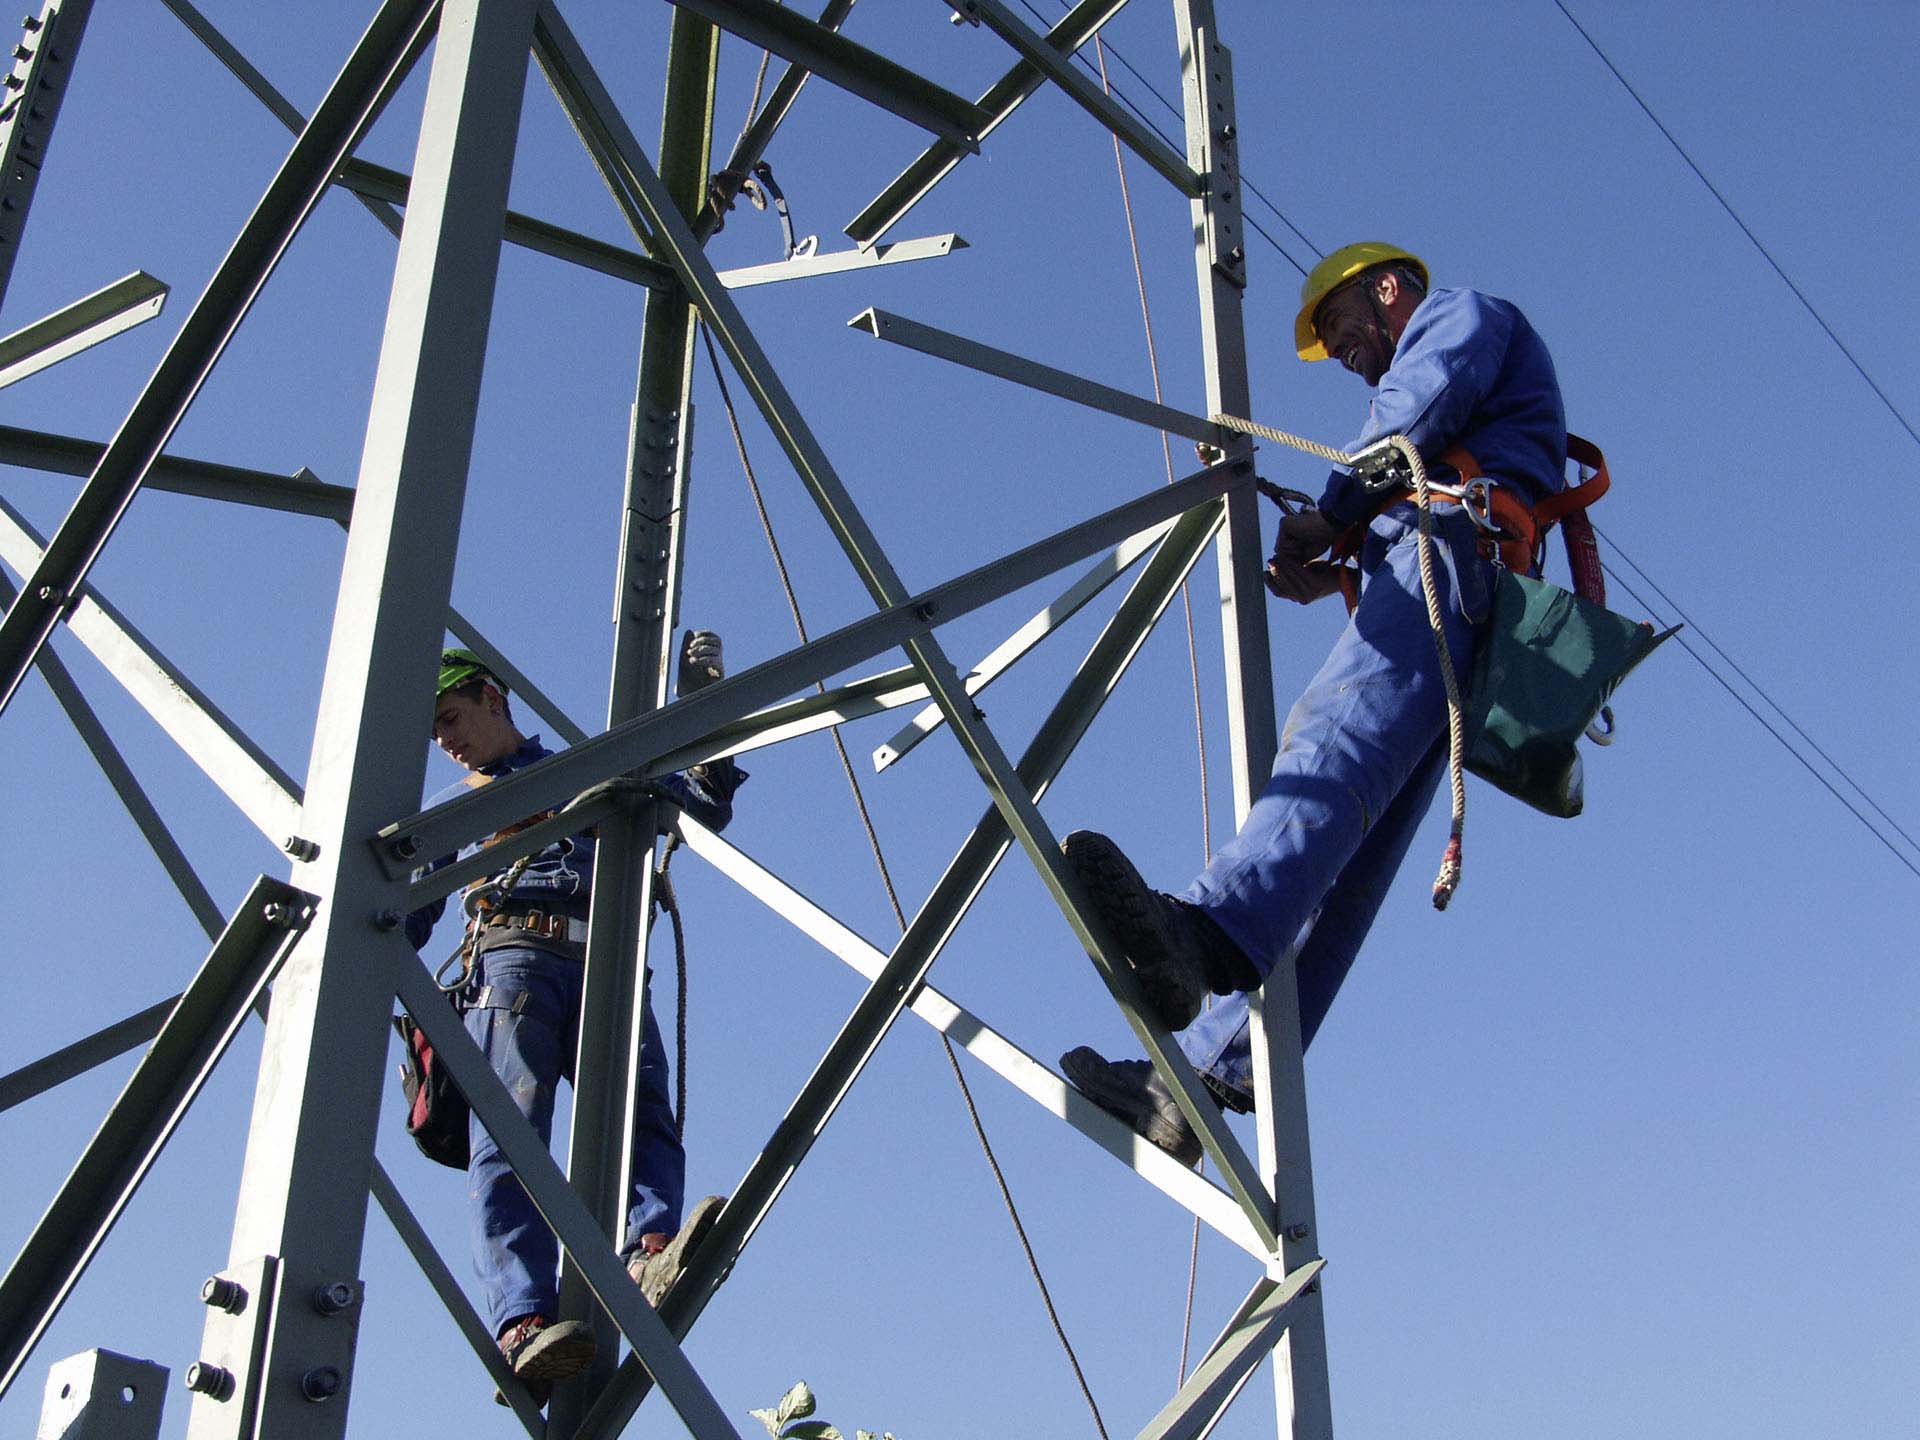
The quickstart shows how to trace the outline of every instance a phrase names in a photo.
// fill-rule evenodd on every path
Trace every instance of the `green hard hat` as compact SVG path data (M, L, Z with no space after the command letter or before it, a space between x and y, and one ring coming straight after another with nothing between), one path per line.
M480 678L490 681L504 692L506 688L478 655L468 649L455 647L442 650L436 693L436 700L448 691Z

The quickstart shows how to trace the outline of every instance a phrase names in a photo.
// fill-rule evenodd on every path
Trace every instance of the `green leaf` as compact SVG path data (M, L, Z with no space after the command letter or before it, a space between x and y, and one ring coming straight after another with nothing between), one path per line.
M771 1436L778 1440L780 1423L775 1410L768 1408L752 1410L750 1414L761 1422Z
M804 1421L788 1426L780 1440L845 1440L840 1431L828 1422L820 1421Z
M790 1420L811 1415L816 1411L815 1397L806 1382L802 1380L796 1383L782 1398L778 1406L777 1417L779 1424L783 1425Z

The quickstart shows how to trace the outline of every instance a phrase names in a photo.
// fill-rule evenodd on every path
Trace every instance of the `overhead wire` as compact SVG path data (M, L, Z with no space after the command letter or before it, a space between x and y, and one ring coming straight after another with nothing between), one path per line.
M1716 185L1711 180L1601 46L1561 0L1554 0L1554 4L1700 181L1836 347L1913 441L1920 445L1920 434L1863 364Z

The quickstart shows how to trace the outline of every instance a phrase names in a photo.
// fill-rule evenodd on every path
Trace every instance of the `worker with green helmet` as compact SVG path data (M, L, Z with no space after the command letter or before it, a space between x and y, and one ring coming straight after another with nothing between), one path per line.
M1146 998L1221 1105L1245 1112L1253 1102L1247 995L1284 955L1295 959L1302 1043L1311 1042L1352 964L1446 767L1445 691L1418 570L1416 508L1405 499L1372 500L1355 473L1339 467L1328 477L1316 507L1285 516L1264 578L1274 595L1304 605L1333 593L1340 585L1336 567L1323 558L1342 532L1354 532L1363 582L1351 619L1287 720L1274 770L1239 832L1188 887L1173 895L1150 888L1114 841L1094 831L1075 831L1062 846L1089 899L1124 952ZM1340 248L1315 265L1302 285L1294 339L1302 361L1335 359L1374 389L1369 418L1348 453L1398 434L1416 444L1431 476L1449 478L1441 457L1457 446L1472 455L1487 478L1529 504L1565 487L1566 425L1559 385L1545 344L1513 303L1474 290L1433 288L1425 261L1397 245L1367 240ZM1144 1060L1111 1061L1083 1046L1061 1058L1075 1086L1187 1164L1200 1158L1201 1144L1158 1073ZM1490 609L1495 557L1461 507L1433 511L1441 559L1435 588L1455 672L1469 674L1477 637ZM1207 992L1229 997L1201 1013Z
M455 995L468 1031L542 1140L549 1141L558 1084L573 1077L596 837L583 832L555 841L518 865L470 886L465 895L471 972ZM469 1126L468 1190L473 1252L490 1326L508 1363L541 1404L556 1383L590 1367L596 1352L590 1325L556 1318L558 1244L477 1115ZM650 1303L658 1303L720 1211L722 1198L708 1195L683 1218L686 1160L670 1096L668 1058L648 999L632 1114L631 1187L621 1247L631 1274ZM507 686L488 662L468 648L442 651L432 732L438 746L469 773L429 802L436 804L549 755L538 736L524 737L514 720ZM727 825L744 772L724 758L649 782L647 789L714 830ZM723 643L712 631L689 631L679 647L678 691L684 697L723 677ZM408 916L405 929L417 949L424 945L445 904L437 900Z

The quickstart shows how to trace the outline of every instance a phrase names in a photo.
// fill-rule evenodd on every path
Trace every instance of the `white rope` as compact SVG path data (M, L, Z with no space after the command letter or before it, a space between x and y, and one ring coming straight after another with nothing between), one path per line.
M1445 634L1434 571L1431 494L1421 452L1403 435L1393 435L1387 441L1408 461L1413 477L1413 491L1419 517L1418 549L1422 589L1447 699L1452 817L1450 834L1432 892L1434 908L1445 910L1461 880L1465 798L1464 773L1464 713L1459 684ZM1217 413L1210 420L1221 427L1273 441L1341 465L1351 465L1353 456L1329 446L1240 417Z

